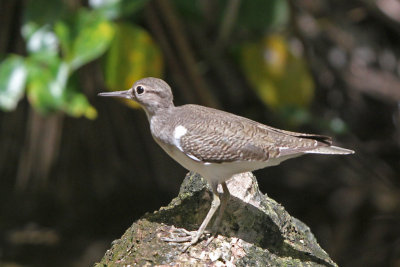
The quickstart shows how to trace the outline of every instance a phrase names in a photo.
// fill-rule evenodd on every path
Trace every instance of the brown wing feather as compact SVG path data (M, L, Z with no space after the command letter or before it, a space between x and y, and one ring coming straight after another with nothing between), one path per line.
M229 113L205 107L192 105L185 105L178 108L174 122L175 126L182 124L187 128L187 132L180 140L180 146L182 151L193 158L207 162L253 161L263 161L285 155L296 154L321 146L329 146L331 143L331 139L325 136L297 133L278 129Z
M246 160L253 160L266 161L269 157L269 153L260 147L250 143L244 143L240 140L238 140L233 137L222 139L217 138L209 139L205 139L203 135L197 135L193 134L189 131L186 135L181 138L180 145L184 153L196 159L207 162L228 162Z
M293 136L293 137L310 139L330 145L332 144L332 138L328 136L312 134L309 134L294 132L283 130L276 128L275 128L265 125L260 124L263 126L263 127L271 131L273 131L287 135Z

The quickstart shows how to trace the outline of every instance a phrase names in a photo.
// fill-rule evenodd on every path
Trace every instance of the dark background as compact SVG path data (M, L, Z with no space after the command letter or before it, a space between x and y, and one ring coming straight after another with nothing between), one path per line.
M161 58L142 60L143 70L158 60L164 65L159 75L172 86L176 105L196 103L220 108L278 128L334 136L335 144L355 150L357 154L350 156L308 156L288 161L279 166L256 171L261 190L282 204L291 214L308 224L321 245L340 266L400 266L400 3L395 0L366 1L301 0L297 1L206 1L136 1L138 6L111 20L115 23L125 22L140 26L147 31L161 51ZM37 108L29 97L23 97L14 111L0 111L0 266L88 266L99 260L114 239L119 238L127 227L146 212L151 212L166 204L176 195L186 171L166 155L151 138L147 120L142 110L130 108L116 100L97 98L96 93L107 90L104 55L100 54L77 69L72 78L97 111L96 119L68 115L61 109L53 108L44 112ZM263 39L275 36L296 51L304 64L294 73L284 68L282 79L285 83L276 82L277 88L267 90L286 90L274 105L254 88L265 83L260 77L272 77L271 71L250 58L251 65L245 63L246 44L263 44ZM0 55L3 60L11 53L30 56L20 30L34 2L45 22L52 1L15 1L1 0L0 5ZM58 2L59 8L74 13L83 8L91 9L90 1L66 0ZM297 97L301 80L312 78L312 96L298 103L289 99ZM122 73L128 67L122 63L115 68ZM140 49L132 45L128 50Z

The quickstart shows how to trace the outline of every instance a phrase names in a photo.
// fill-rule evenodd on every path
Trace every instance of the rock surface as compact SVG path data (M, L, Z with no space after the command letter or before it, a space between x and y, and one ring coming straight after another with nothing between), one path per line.
M161 237L168 237L175 228L184 228L191 231L196 231L209 209L212 198L210 188L201 177L189 172L182 185L178 197L172 200L170 204L153 213L147 213L127 230L121 238L113 242L112 248L108 250L102 260L95 266L126 266L141 265L152 266L156 265L181 266L199 265L216 266L337 266L329 257L327 253L320 247L308 226L288 214L282 206L259 191L257 182L252 173L244 173L236 176L227 182L231 197L225 212L218 235L206 246L208 235L195 245L191 247L183 254L180 249L185 245L161 241Z

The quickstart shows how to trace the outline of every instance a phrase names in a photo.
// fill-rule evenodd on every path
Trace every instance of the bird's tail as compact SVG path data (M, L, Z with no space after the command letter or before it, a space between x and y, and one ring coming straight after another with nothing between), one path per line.
M325 154L332 154L332 155L336 154L341 155L353 154L356 153L352 150L347 149L335 146L322 146L312 150L306 151L306 153Z

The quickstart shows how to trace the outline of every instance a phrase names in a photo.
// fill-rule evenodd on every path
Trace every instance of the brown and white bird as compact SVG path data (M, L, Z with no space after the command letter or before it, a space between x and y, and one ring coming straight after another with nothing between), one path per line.
M353 151L332 145L331 138L325 136L292 132L278 129L226 112L198 105L192 105L174 106L171 88L166 82L160 79L149 77L140 80L134 83L130 90L102 93L98 95L131 99L139 103L145 111L150 124L151 133L154 139L166 153L188 170L196 172L206 179L211 186L213 193L213 200L209 211L197 232L189 235L185 238L172 238L167 241L189 241L184 250L198 241L216 210L221 206L219 214L215 221L214 228L218 226L230 195L225 182L234 175L280 164L282 161L306 154L337 154L342 155L355 153ZM222 203L218 195L217 188L220 183L223 189Z

